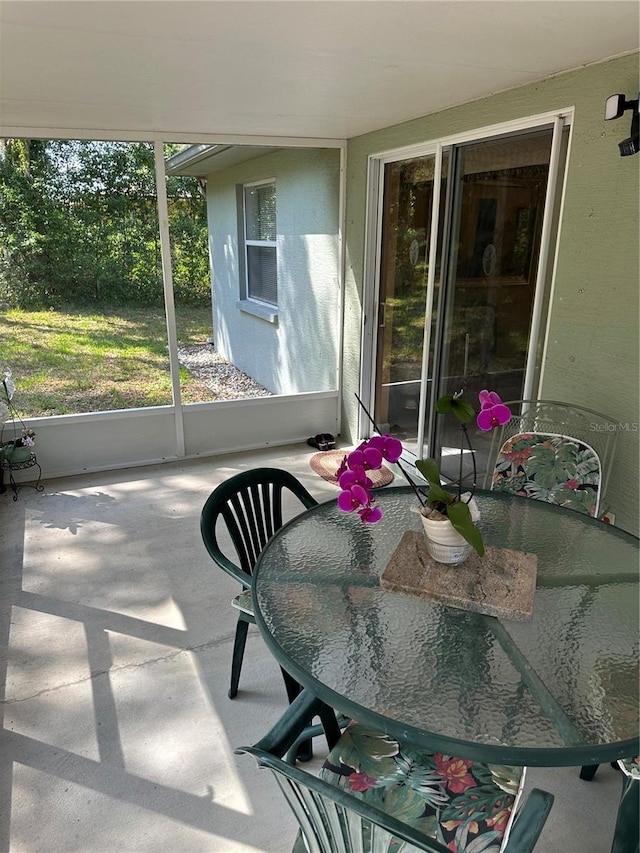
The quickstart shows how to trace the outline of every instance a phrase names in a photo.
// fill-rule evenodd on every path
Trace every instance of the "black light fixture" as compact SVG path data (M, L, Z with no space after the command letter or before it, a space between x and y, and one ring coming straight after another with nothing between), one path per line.
M630 136L618 144L621 156L628 156L640 152L640 131L639 108L640 96L633 100L627 100L624 94L615 94L608 97L605 104L605 120L610 120L620 118L628 110L632 110L632 118Z

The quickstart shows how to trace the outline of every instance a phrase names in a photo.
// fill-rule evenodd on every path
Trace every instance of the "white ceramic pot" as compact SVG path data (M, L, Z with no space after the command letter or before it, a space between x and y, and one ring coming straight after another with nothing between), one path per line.
M448 518L433 519L425 516L418 510L424 529L428 551L434 560L445 564L458 565L465 561L470 555L474 547L466 541L455 529ZM481 515L474 498L468 503L473 522L477 523ZM469 496L467 492L461 499L466 500Z

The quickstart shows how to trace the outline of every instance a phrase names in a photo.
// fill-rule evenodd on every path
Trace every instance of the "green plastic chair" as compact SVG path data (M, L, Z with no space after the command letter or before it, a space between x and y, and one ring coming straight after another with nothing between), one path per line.
M622 777L622 791L618 809L611 853L640 853L640 756L631 759L623 759L616 762L611 762L611 766L620 770ZM591 781L600 765L588 765L581 768L580 778L586 781Z
M259 766L271 770L298 822L300 829L291 853L412 853L419 851L430 853L466 853L475 849L488 853L532 853L554 800L552 794L534 788L515 818L507 842L478 846L478 836L471 834L461 847L452 847L412 826L405 820L391 814L374 804L375 798L368 802L352 792L302 770L257 747L244 747L235 752L245 752L254 756ZM443 824L430 819L431 830L442 838ZM407 816L411 811L404 811L401 801L398 805L398 815ZM458 816L462 825L467 823L462 812ZM420 767L412 767L415 778L420 772ZM460 837L467 838L463 825ZM400 785L396 785L396 792L401 790Z
M274 775L300 826L292 853L412 853L417 850L432 853L499 853L531 853L552 807L553 795L535 788L521 805L524 769L486 765L417 750L386 735L352 722L341 734L327 713L331 708L304 689L258 744L236 748L234 752L252 754L260 767L267 767ZM296 746L314 714L322 718L330 751L319 777L280 759ZM479 819L483 827L473 825Z
M283 498L288 494L294 497L301 510L313 508L318 503L299 481L287 471L273 468L257 468L231 477L216 488L208 498L201 512L200 527L204 545L214 562L241 585L242 590L231 602L238 612L232 659L231 681L228 695L232 700L237 694L249 624L255 624L251 588L252 575L259 556L267 543L284 523ZM219 521L223 522L233 544L237 563L225 553L220 543ZM281 670L290 703L300 691L300 686L286 671Z

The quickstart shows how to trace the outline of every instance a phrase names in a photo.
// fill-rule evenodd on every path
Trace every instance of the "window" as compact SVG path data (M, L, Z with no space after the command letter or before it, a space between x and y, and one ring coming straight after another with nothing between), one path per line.
M244 185L244 227L246 258L246 298L277 305L276 217L276 188L275 181Z
M22 417L30 418L171 405L173 401L161 261L153 143L119 141L0 138L0 328L1 370L11 367L18 389L14 402ZM211 334L211 318L206 205L194 177L171 177L167 186L168 221L173 234L173 276L175 312L191 336L179 342L186 346ZM202 384L190 373L183 384L183 400L198 402L202 397Z

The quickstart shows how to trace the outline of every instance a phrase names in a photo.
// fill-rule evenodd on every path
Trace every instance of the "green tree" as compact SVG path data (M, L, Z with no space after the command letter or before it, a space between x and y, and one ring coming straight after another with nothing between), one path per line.
M94 141L9 139L0 144L0 299L10 307L47 308L71 303L76 305L163 304L163 291L155 184L154 152L152 144ZM206 305L210 299L206 209L196 178L169 178L167 188L176 303Z

